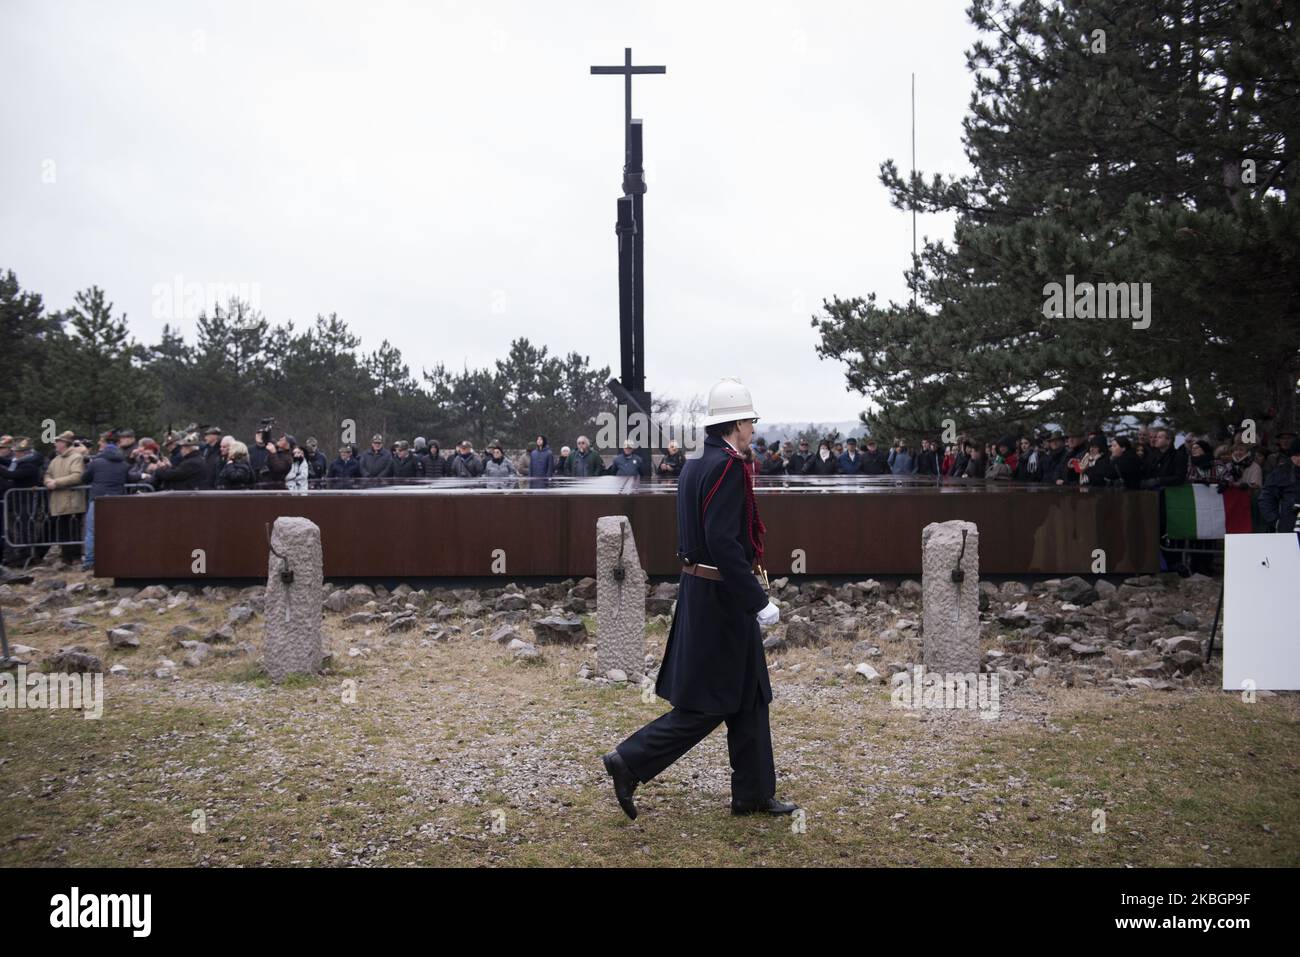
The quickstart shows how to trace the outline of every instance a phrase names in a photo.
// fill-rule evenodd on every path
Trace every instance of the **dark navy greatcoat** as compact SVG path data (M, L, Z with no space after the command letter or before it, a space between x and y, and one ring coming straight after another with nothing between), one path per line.
M687 459L677 485L678 554L682 559L717 567L725 580L719 581L682 573L673 618L655 691L681 709L723 715L753 708L758 694L770 703L772 694L757 614L768 604L768 595L752 571L755 552L746 526L744 462L729 455L729 446L720 438L706 436L700 456Z

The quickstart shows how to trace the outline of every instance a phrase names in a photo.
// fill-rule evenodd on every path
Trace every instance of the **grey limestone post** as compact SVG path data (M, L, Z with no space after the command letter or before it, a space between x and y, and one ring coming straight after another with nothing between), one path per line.
M978 585L979 581L978 530L974 523L954 520L926 525L922 534L923 662L926 672L978 674L980 662ZM960 574L954 576L954 569L960 569Z
M276 519L271 534L265 605L264 667L272 680L278 682L291 674L311 674L319 671L322 661L322 643L321 634L323 599L322 547L319 527L308 519L300 517L281 517Z
M629 519L620 515L598 517L596 531L597 595L597 673L604 675L615 668L630 676L645 671L645 572L641 567Z

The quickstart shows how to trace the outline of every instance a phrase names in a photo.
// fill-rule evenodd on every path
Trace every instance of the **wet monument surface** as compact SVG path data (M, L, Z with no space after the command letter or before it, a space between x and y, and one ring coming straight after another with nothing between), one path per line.
M358 488L321 488L308 491L166 492L109 498L97 502L97 574L122 579L264 578L267 566L266 525L281 516L304 516L321 528L325 578L578 577L595 574L595 520L604 515L628 515L648 575L677 575L675 483L606 476L586 479L541 478L407 480ZM757 476L758 505L768 529L766 566L772 575L918 575L921 570L921 530L932 522L963 520L979 525L983 574L1090 574L1101 568L1108 573L1144 573L1159 570L1157 497L1156 493L925 478ZM162 529L142 540L136 528Z

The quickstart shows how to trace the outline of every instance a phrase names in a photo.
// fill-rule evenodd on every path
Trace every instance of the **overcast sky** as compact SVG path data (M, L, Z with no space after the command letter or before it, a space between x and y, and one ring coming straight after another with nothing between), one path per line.
M0 264L57 310L92 283L104 288L141 340L152 344L170 316L193 342L195 303L172 289L242 287L271 321L309 324L318 313L338 312L373 350L385 337L401 349L414 374L437 363L487 365L521 335L558 353L576 350L618 374L615 202L621 192L623 79L590 75L590 64L621 64L625 45L639 64L665 64L667 75L634 78L633 114L645 121L647 386L654 394L701 394L721 375L737 375L753 388L756 408L768 420L852 420L865 401L846 389L841 365L816 358L810 317L830 295L902 298L911 240L910 214L891 208L876 173L886 157L910 165L910 73L917 72L917 164L923 171L964 172L960 133L971 86L963 55L975 38L959 0L876 2L431 2L422 4L234 2L84 3L1 0ZM921 217L921 236L950 236L950 218Z

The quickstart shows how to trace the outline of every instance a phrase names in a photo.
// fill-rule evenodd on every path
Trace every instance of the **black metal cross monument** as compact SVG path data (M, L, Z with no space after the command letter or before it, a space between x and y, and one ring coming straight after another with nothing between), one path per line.
M644 366L644 228L643 197L646 191L642 149L642 120L632 118L632 75L637 74L666 74L666 66L632 66L632 48L625 48L625 62L619 66L591 66L591 74L622 75L625 80L625 121L624 125L625 157L623 184L624 195L618 200L616 226L619 260L619 305L621 377L610 381L609 386L619 400L628 406L629 412L640 411L650 420L650 395L645 389Z

